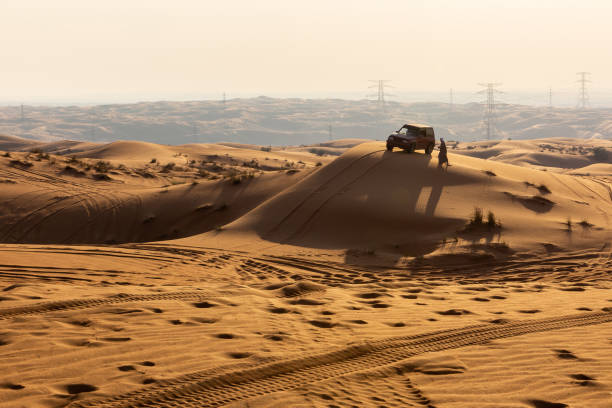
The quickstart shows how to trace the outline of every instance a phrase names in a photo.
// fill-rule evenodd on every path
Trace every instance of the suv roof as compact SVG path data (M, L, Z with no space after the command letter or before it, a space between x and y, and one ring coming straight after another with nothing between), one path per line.
M409 124L405 124L404 126L408 126L418 128L432 128L431 126L427 125L411 123L407 123Z

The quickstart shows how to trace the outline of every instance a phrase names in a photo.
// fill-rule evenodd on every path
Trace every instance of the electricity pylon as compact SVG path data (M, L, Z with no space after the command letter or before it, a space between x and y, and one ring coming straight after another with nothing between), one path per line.
M394 96L391 94L385 93L385 88L391 88L392 86L387 84L391 80L368 80L374 84L368 87L371 88L377 88L377 94L369 94L368 97L377 97L377 102L379 106L382 110L385 110L385 103L386 101L385 96Z
M589 78L590 72L579 72L576 74L580 77L577 81L580 85L578 106L585 109L589 104L590 106L588 93L586 88L587 84L591 82Z
M488 141L495 132L495 94L504 93L496 89L497 86L502 85L499 83L479 83L479 85L485 88L477 93L482 94L486 94L487 98L486 101L480 102L485 104L484 123L486 130L486 136Z

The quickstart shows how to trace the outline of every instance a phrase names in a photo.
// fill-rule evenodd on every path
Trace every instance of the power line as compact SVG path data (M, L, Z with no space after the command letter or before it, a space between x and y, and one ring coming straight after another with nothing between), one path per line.
M580 77L577 81L580 85L578 106L584 109L590 105L589 100L587 89L587 83L589 83L592 81L587 77L592 73L588 72L579 72L576 74Z
M482 102L485 106L485 110L484 117L483 121L486 129L486 136L488 141L495 132L495 94L504 93L496 89L496 87L502 85L499 83L479 83L478 85L486 88L478 92L480 94L486 94L487 100Z
M387 84L391 80L368 80L374 84L369 86L369 88L377 88L377 94L370 94L366 96L371 97L376 97L379 106L383 111L385 108L386 96L395 96L385 92L385 88L391 88L392 86Z

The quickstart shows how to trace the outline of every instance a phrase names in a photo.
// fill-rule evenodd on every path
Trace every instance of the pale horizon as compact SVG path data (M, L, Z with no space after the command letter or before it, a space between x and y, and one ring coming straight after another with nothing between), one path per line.
M294 4L273 0L254 3L244 1L204 2L190 0L166 1L89 1L59 0L51 6L41 0L28 0L0 6L0 33L3 39L2 69L0 102L120 102L163 99L221 99L224 91L230 97L260 96L366 98L369 79L391 79L398 101L411 101L414 94L446 94L451 87L458 93L475 93L480 82L500 82L511 102L522 94L543 94L541 103L535 97L532 104L545 104L548 87L559 95L568 94L562 105L570 105L578 90L576 71L592 72L589 88L593 106L609 104L612 94L612 58L607 41L612 35L612 5L603 1L516 1L510 6L485 0L466 0L459 5L450 1L412 1L354 2L339 0L330 5L322 1Z

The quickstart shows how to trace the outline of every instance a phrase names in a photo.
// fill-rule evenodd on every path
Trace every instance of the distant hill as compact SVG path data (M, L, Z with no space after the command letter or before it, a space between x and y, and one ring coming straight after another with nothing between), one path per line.
M294 145L318 143L338 139L358 139L382 140L391 132L407 122L427 123L435 127L437 136L460 141L482 140L485 134L482 122L483 106L474 103L454 105L452 109L445 103L406 103L388 102L383 110L374 100L313 99L280 99L260 97L247 99L232 99L227 101L155 102L91 106L25 106L23 119L19 107L0 107L0 134L4 134L44 141L65 140L98 142L102 141L131 140L174 145L182 144L223 142L262 145ZM538 107L521 105L498 105L494 139L531 139L551 137L593 138L612 138L612 109L579 110L575 109Z

